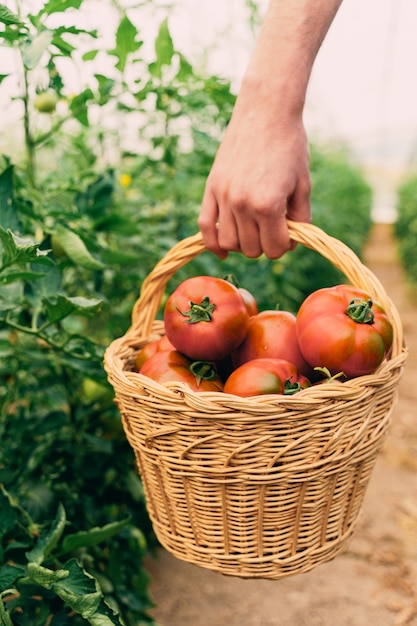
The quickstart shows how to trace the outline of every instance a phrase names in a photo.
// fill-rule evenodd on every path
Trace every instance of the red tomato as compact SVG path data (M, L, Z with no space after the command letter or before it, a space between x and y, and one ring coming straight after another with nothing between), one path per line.
M319 289L306 298L298 312L296 325L299 344L304 357L312 367L326 367L333 376L342 371L347 378L351 378L372 373L380 364L389 351L392 344L393 336L392 326L382 307L371 299L365 291L348 285L339 285L335 287Z
M249 317L246 307L238 289L228 281L210 276L196 276L182 282L167 300L164 311L164 319L166 335L175 347L190 358L211 361L221 360L233 351L243 340L246 334Z
M304 376L299 374L296 367L291 363L283 359L265 358L257 358L245 363L233 371L227 380L224 386L224 392L244 397L248 397L265 394L278 394L291 395L302 389L310 386L310 381Z
M307 376L311 376L311 368L306 362L299 348L296 331L296 316L288 311L269 310L261 312L250 318L245 339L233 354L233 361L235 368L246 362L256 358L275 358L287 360L294 364L299 371Z
M257 302L254 296L251 292L244 288L238 287L239 292L244 302L250 317L258 313L258 307Z
M228 274L230 275L225 276L225 279L236 287L237 287L243 299L249 315L250 316L256 315L258 312L258 305L254 295L248 290L240 286L233 274Z
M146 361L141 368L140 373L162 384L169 382L181 382L185 383L194 391L223 391L223 384L219 377L215 368L211 363L199 361L192 361L176 350L170 351L161 351L157 352Z
M159 339L151 342L145 345L137 354L135 360L135 367L138 372L147 359L157 352L167 350L175 350L175 348L168 339L165 335Z

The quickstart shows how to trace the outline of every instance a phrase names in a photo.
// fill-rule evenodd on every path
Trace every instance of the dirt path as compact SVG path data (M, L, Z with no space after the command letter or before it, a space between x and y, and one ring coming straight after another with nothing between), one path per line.
M161 549L156 560L148 560L146 566L152 577L150 591L156 605L153 615L161 626L417 626L417 350L417 302L404 285L403 275L397 263L390 225L375 225L366 253L366 263L380 279L401 313L406 339L410 352L390 433L377 462L366 496L362 514L354 537L347 551L331 562L320 566L311 572L279 581L245 580L224 576L180 561Z

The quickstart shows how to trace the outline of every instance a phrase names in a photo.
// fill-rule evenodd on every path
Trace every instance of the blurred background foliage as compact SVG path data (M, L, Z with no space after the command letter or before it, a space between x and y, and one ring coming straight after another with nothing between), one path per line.
M145 33L130 16L133 3L109 2L115 11L114 43L104 48L98 32L81 29L78 18L88 0L46 1L35 10L17 3L0 4L0 43L16 55L16 73L1 75L2 87L18 84L18 93L13 97L21 115L15 139L0 158L0 435L0 482L2 486L0 513L0 622L9 625L152 624L143 557L157 546L146 512L143 491L101 363L106 345L126 331L143 280L159 259L178 241L194 233L205 180L236 99L229 82L196 69L176 47L169 30L169 6L152 43L150 60L142 55ZM247 259L234 253L224 262L205 252L178 272L169 287L193 274L234 275L241 285L254 293L261 309L280 307L295 312L304 297L317 288L342 282L343 278L324 258L300 245L281 260ZM312 145L311 150L313 222L360 254L371 227L372 190L346 148ZM81 47L83 64L90 69L91 80L78 94L67 93L63 61L73 62ZM112 60L110 72L98 71L100 57ZM248 19L256 22L256 3L248 2ZM151 3L134 3L137 17Z
M398 246L399 256L407 277L414 292L417 285L417 179L417 174L415 173L408 176L399 187L397 197L397 219L395 225L394 231L398 241Z

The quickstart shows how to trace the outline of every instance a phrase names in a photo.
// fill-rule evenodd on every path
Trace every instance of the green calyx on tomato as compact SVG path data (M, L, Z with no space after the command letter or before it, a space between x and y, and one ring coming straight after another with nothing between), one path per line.
M190 308L185 312L178 310L181 315L188 318L186 323L192 324L202 322L208 322L212 321L213 317L213 313L217 305L211 302L209 296L205 296L199 304L198 303L190 302Z
M195 377L198 385L203 380L212 380L218 377L218 373L216 369L212 363L204 361L193 361L190 366L190 370Z
M346 310L346 314L356 323L372 324L374 321L374 314L372 308L373 303L371 299L366 300L358 298L353 298L349 304Z
M296 381L291 381L291 379L287 379L284 383L283 392L284 395L293 395L300 391L303 388L300 382Z

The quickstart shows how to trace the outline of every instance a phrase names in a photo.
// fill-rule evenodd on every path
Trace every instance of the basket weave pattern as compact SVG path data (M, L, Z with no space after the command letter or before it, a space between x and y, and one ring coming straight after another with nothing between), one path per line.
M195 393L178 383L163 386L135 372L133 365L137 349L163 334L163 324L156 318L167 282L180 267L204 250L200 234L186 239L175 246L147 277L132 313L132 325L124 336L114 341L105 352L105 369L114 388L126 435L133 449L146 494L148 510L158 539L174 555L186 561L229 575L276 579L306 571L338 555L353 533L376 458L385 438L406 355L398 312L378 280L344 244L330 237L314 226L288 222L292 238L320 253L341 270L352 284L365 290L384 307L394 328L394 342L390 358L384 361L375 373L341 383L335 382L311 387L292 396L273 395L244 398L213 392Z

